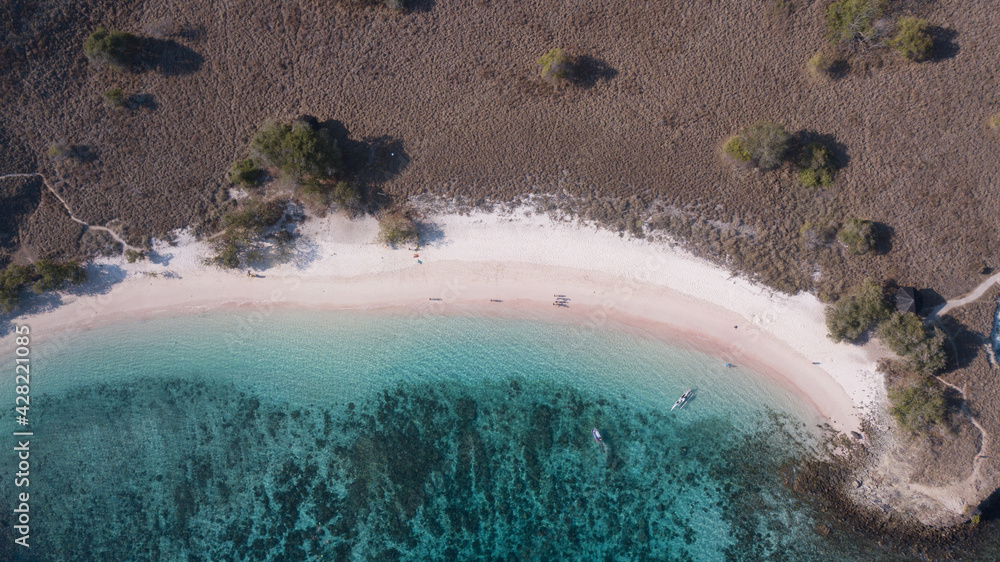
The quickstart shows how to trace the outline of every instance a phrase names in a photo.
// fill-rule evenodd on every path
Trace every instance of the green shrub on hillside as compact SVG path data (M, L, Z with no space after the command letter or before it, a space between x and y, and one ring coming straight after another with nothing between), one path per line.
M833 184L836 174L836 169L834 164L833 155L830 149L819 143L811 143L805 148L799 162L799 179L802 184L807 187L828 186Z
M837 0L828 6L827 13L827 23L830 34L830 39L835 43L848 43L860 40L871 40L875 33L874 24L882 15L887 3L887 0Z
M909 371L923 375L933 375L945 368L947 360L944 348L945 336L938 328L927 329L920 317L913 313L893 313L879 325L875 335L894 352L905 359L904 367Z
M920 61L928 59L932 53L933 41L928 31L929 23L925 20L913 17L904 16L897 20L898 34L889 41L889 45L896 49L905 57L911 60Z
M929 380L925 380L890 390L888 394L891 404L889 411L903 429L913 434L925 433L932 425L944 422L947 418L947 404L943 390L940 386Z
M265 173L252 159L243 159L234 162L228 173L228 178L231 183L249 188L257 186L264 179Z
M559 86L565 83L569 80L573 62L571 57L562 49L554 48L538 59L537 62L541 67L541 78L553 86Z
M334 177L341 172L343 165L342 156L336 141L325 128L315 128L307 122L297 121L291 124L275 124L262 128L255 136L251 143L251 149L257 153L265 163L296 179L309 178L325 179Z
M833 67L835 61L829 56L822 52L817 52L807 61L807 67L810 73L815 76L821 78L829 77L832 71Z
M126 99L121 89L119 87L106 91L104 95L105 104L111 108L120 108L126 106Z
M881 286L870 280L865 280L861 285L826 308L825 312L828 335L835 342L856 340L876 324L889 316L890 311L885 300Z
M84 46L84 53L91 62L108 65L113 68L123 68L135 64L141 49L141 39L137 36L126 32L116 31L108 31L101 26L86 38Z
M996 131L1000 131L1000 112L991 117L988 121L989 126Z
M379 226L378 241L393 247L411 242L418 242L419 238L419 234L417 224L407 213L400 211L395 211L383 215L379 220Z
M877 241L876 239L874 222L858 218L850 218L844 225L837 235L837 239L846 246L851 254L858 255L862 255L874 249Z
M747 127L726 142L723 148L726 153L740 161L751 163L755 166L764 169L770 169L779 165L784 159L787 152L791 136L782 125L767 121L760 121Z

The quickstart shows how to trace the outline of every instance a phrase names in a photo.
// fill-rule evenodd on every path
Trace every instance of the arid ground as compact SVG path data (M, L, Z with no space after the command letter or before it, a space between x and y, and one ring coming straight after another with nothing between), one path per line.
M949 297L976 285L982 265L1000 266L1000 137L985 121L1000 110L995 5L977 0L894 2L894 14L916 14L937 26L933 60L913 64L886 48L859 51L847 58L847 71L838 79L817 79L808 73L805 60L826 44L825 1L792 0L782 9L772 0L630 2L533 0L417 1L403 14L318 0L177 2L13 0L0 8L0 171L45 173L79 219L120 229L133 240L211 221L224 198L225 172L263 122L306 114L343 124L342 135L385 149L348 155L374 171L365 188L401 198L421 194L507 202L528 194L570 194L579 213L627 231L656 227L783 290L803 288L834 294L868 276L929 288ZM87 253L107 242L81 236L81 227L59 213L40 181L1 180L4 218L3 261ZM762 118L779 121L805 141L818 138L834 148L842 168L832 188L808 189L797 184L791 165L766 173L736 166L724 158L719 145L738 129ZM100 25L148 37L145 71L123 72L94 66L83 56L83 39ZM804 244L799 232L805 222L833 226L853 215L881 224L880 252L854 257L834 242L816 247ZM538 80L536 59L554 46L584 59L575 85L555 90ZM116 86L132 99L132 109L106 108L102 94ZM62 142L78 156L58 163L45 154L54 142ZM52 215L40 223L35 211Z

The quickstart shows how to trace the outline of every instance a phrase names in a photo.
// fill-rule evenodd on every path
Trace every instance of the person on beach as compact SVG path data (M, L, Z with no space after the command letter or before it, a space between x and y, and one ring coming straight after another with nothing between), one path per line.
M251 270L248 270L247 273L248 278L253 278L253 276Z

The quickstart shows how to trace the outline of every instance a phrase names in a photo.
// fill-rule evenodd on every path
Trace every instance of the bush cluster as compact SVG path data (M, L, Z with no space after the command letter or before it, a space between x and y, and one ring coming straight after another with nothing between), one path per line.
M830 149L819 143L811 143L803 151L799 164L800 169L799 180L805 187L829 186L833 184L836 174L836 170L832 152Z
M1000 113L997 113L990 118L988 122L990 127L996 131L1000 131Z
M248 199L241 208L228 213L222 217L223 234L212 244L216 255L207 259L206 263L230 269L236 269L247 263L261 259L264 255L264 247L261 238L266 228L273 226L283 218L286 208L282 201L270 200Z
M791 136L781 124L767 121L760 121L747 127L734 136L727 140L723 147L724 152L738 161L749 163L761 169L771 169L778 166L784 159L787 153Z
M316 127L304 121L296 121L291 124L276 123L263 128L256 134L251 143L251 150L260 156L264 163L297 180L308 179L326 179L333 178L342 171L343 165L342 155L336 141L325 128Z
M927 21L919 18L904 16L897 20L898 34L889 41L889 45L895 49L908 59L916 61L923 61L930 57L933 47L933 41L928 31L929 25Z
M87 58L92 62L100 64L105 64L113 68L121 69L133 65L137 62L141 48L141 39L137 36L126 32L116 31L109 31L102 27L100 27L89 35L84 44L84 52Z
M134 263L145 260L147 256L145 252L143 251L131 249L126 249L124 255L128 263Z
M87 278L87 271L76 262L68 262L62 263L45 260L41 260L29 266L9 265L0 275L0 309L4 312L12 312L19 303L22 290L30 286L34 292L40 294L47 291L59 290L64 287L66 283L79 284L85 282Z
M846 221L837 235L837 240L846 246L851 254L858 255L862 255L867 253L875 248L877 242L874 223L871 221L858 218L851 218Z
M891 403L889 411L903 429L913 434L925 433L932 425L942 423L947 419L948 409L943 390L934 380L924 379L889 390L888 396Z
M875 325L888 317L890 312L881 286L870 280L865 280L861 285L826 308L825 315L830 338L836 342L857 340Z
M904 369L922 375L933 375L945 368L947 360L944 348L945 337L942 331L936 328L927 329L920 317L913 313L893 313L877 327L876 335L889 348L904 359Z
M105 104L111 108L120 108L125 106L127 102L126 98L120 88L114 88L104 93Z
M562 49L554 48L538 59L537 62L541 67L541 78L551 85L557 87L566 83L569 81L573 63L573 59Z
M861 40L871 40L875 34L875 23L882 15L887 4L887 0L836 0L827 8L827 22L831 41L835 43L851 43Z
M419 236L418 225L409 214L403 211L394 211L384 214L379 220L379 226L378 241L393 247L411 242L419 242Z
M835 61L829 56L821 51L816 53L807 61L807 66L811 74L817 77L828 77L832 72Z

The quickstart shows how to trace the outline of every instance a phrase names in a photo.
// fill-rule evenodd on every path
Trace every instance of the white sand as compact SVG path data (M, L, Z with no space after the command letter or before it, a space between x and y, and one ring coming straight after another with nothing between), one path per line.
M411 250L391 250L374 242L377 226L373 219L351 220L338 216L309 220L299 228L303 235L293 262L258 272L263 278L248 279L245 272L227 272L201 265L209 250L205 244L183 235L174 247L157 243L151 260L129 265L119 258L98 260L90 267L95 284L124 270L127 276L103 294L64 297L64 305L24 320L38 338L58 338L57 334L138 315L181 314L188 310L237 305L254 307L265 314L275 306L342 307L418 307L432 313L489 313L541 315L600 328L625 323L666 339L683 338L729 362L765 373L807 398L835 428L845 431L858 428L860 414L880 401L881 378L875 371L876 348L835 344L826 338L822 304L812 295L785 296L731 275L722 269L660 243L624 239L611 232L559 222L521 211L513 214L442 215L433 219L437 233L419 252L421 264ZM570 308L552 307L554 293L571 297Z

